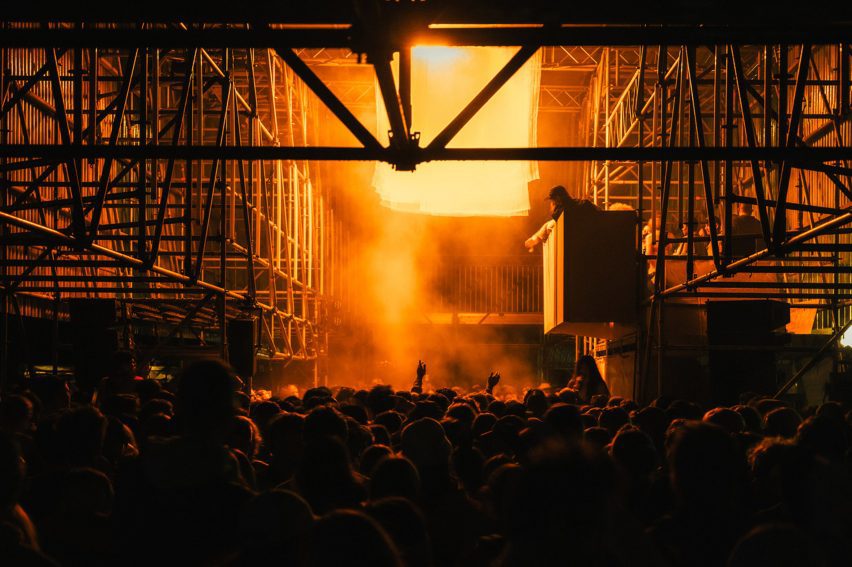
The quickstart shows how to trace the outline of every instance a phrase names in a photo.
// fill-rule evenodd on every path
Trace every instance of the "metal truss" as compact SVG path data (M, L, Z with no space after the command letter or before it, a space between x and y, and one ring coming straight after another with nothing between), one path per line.
M846 162L849 136L849 54L845 45L805 46L689 48L685 47L652 48L637 68L616 97L605 91L614 85L604 58L592 83L593 94L587 102L585 120L589 146L669 150L671 158L647 163L618 160L591 161L586 167L587 193L605 208L613 202L626 202L650 220L652 236L659 232L659 248L686 243L689 254L680 257L664 254L651 257L661 271L667 259L687 259L687 282L666 288L662 278L656 283L655 297L697 293L699 288L762 259L786 260L808 240L833 237L846 224L852 191L847 187L850 170ZM730 229L736 203L754 204L762 229L760 240L766 248L748 259L732 257L734 235ZM709 236L697 239L692 232L678 239L670 236L672 228L715 216L721 220L721 234L711 222ZM693 272L696 260L713 260L714 270L706 275ZM656 231L656 221L674 216L677 223L666 231ZM792 265L775 270L781 273L796 273L800 266ZM822 159L818 152L838 150L833 159ZM844 247L830 247L826 241L823 252L845 252ZM713 253L693 254L698 243ZM738 148L755 153L745 156L735 155ZM782 287L796 287L796 282L780 282ZM825 266L825 272L835 272L837 266Z
M339 228L315 170L305 160L233 159L216 152L222 148L309 145L314 135L307 87L269 50L241 49L3 49L0 116L4 146L61 148L102 147L99 157L43 158L33 156L0 160L0 241L0 290L8 301L29 306L31 314L61 313L51 305L73 297L114 298L133 321L149 325L160 339L155 353L178 335L190 334L203 344L216 334L215 343L226 353L225 321L234 317L254 317L259 329L258 348L274 360L314 360L325 350L325 312L332 286L328 268ZM180 156L174 151L184 146L211 149L209 157ZM122 147L142 151L133 157L118 156Z
M688 45L643 48L641 61L625 81L616 80L606 54L598 65L583 112L588 146L624 148L658 148L671 152L668 159L642 161L596 160L584 164L585 193L605 208L618 201L637 209L649 232L650 245L643 258L654 274L649 292L650 317L639 335L645 349L638 359L646 374L652 351L663 352L672 340L666 337L661 323L663 303L717 299L776 299L789 301L793 307L818 309L816 325L836 332L852 315L852 272L850 268L852 205L848 148L852 129L850 120L849 44L817 45L789 45L692 47ZM734 253L739 238L733 221L738 202L752 205L761 230L750 239L757 244L748 253ZM721 155L722 149L755 151L752 156ZM834 150L838 154L823 160L816 152ZM690 159L680 159L686 149L697 151ZM757 154L772 149L778 156Z
M113 262L115 294L157 293L219 297L219 322L230 307L259 308L268 314L266 337L286 357L314 357L315 322L319 317L333 222L306 160L375 160L408 170L431 160L542 160L583 162L586 189L599 204L627 201L657 230L657 218L694 223L700 214L721 219L719 231L711 222L709 236L671 236L663 229L654 246L686 244L685 281L672 285L658 276L649 297L653 306L674 297L750 297L728 277L743 271L781 274L760 297L784 297L828 309L837 329L850 288L845 257L850 220L849 68L850 10L796 9L797 26L762 2L743 6L738 25L730 25L727 15L676 3L654 12L632 5L611 17L595 6L563 8L535 2L521 8L501 2L452 3L448 2L326 2L238 19L213 11L199 18L146 6L88 23L72 17L49 22L18 7L0 35L3 57L0 171L3 176L3 273L6 290L54 294L63 260L76 258L75 277L107 277L98 262ZM582 99L574 82L544 83L564 89L555 98L568 107L583 105L585 141L575 147L447 148L452 139L518 69L541 48L553 73L575 72L591 81ZM410 47L421 44L517 46L516 54L432 141L411 130ZM391 141L384 145L321 76L322 66L367 67L387 111ZM305 115L308 88L354 136L358 146L334 147L312 145ZM736 256L731 231L734 205L739 202L754 203L761 223L760 249L745 257ZM674 260L665 253L646 256L661 275ZM45 120L44 133L22 126L35 124L26 112ZM393 53L400 53L399 81L390 69ZM187 24L159 23L185 15ZM78 280L74 291L94 293ZM26 253L30 264L14 265ZM98 291L112 292L103 279Z
M543 112L556 112L577 113L581 111L583 101L587 93L589 76L596 70L604 48L580 46L551 46L542 48L541 68L542 76L539 110ZM375 76L371 67L364 64L357 54L347 49L311 48L293 49L297 56L321 77L324 82L346 107L355 110L366 110L375 111ZM636 67L639 49L622 49L619 56L626 68Z

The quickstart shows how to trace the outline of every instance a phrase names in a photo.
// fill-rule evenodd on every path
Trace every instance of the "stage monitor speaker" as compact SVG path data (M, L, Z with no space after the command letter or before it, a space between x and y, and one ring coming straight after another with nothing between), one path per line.
M778 386L777 361L773 346L780 346L786 340L786 334L778 333L790 320L790 307L788 303L768 300L733 300L729 301L708 301L707 306L707 321L712 402L718 404L729 405L739 403L739 395L745 392L772 395Z
M110 299L69 299L69 307L75 377L79 389L90 393L111 370L113 357L119 345L119 336L118 332L115 301Z
M248 318L230 319L227 325L228 355L230 365L243 380L247 380L256 374L256 357L255 352L257 319Z
M786 302L769 300L733 300L729 301L707 301L707 310L708 340L710 344L723 344L731 340L741 341L749 338L772 340L774 331L786 326L790 321L790 304Z

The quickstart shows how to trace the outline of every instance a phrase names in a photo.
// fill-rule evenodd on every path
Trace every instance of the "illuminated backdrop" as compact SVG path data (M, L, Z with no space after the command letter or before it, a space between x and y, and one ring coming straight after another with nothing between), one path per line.
M537 178L537 163L516 161L512 162L445 162L420 164L414 172L395 171L387 164L377 163L373 183L385 206L397 210L449 216L509 216L526 215L529 210L528 182ZM412 107L412 131L421 133L421 146L426 146L473 98L518 50L512 47L451 47L421 46L412 49L411 89ZM505 84L449 143L447 147L535 147L540 78L540 54L532 58ZM387 144L389 125L382 98L377 96L377 124L380 140Z

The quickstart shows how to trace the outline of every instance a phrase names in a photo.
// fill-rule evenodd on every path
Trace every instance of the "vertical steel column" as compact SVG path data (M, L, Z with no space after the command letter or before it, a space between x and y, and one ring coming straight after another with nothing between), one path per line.
M73 77L73 102L74 106L73 113L74 118L73 127L73 143L80 145L83 143L83 118L84 114L83 91L83 48L75 48L73 51L73 63L74 67L71 73ZM82 182L83 172L83 160L78 158L75 162L77 171L80 176Z
M183 225L184 235L183 274L188 275L193 274L192 257L193 212L192 208L193 198L193 159L186 159L184 165L184 178L185 182L184 189ZM194 143L194 136L195 132L194 119L196 108L201 102L197 94L192 94L196 88L193 82L200 83L201 75L201 54L192 49L185 49L185 56L186 62L197 69L188 86L187 97L185 145L190 146Z
M243 160L238 160L237 164L239 179L243 228L246 236L246 247L248 282L247 280L248 294L254 301L256 295L254 264L254 249L249 211L248 191L246 189L246 177ZM238 148L241 144L242 134L236 96L233 100L234 130L232 136ZM256 118L256 106L252 105L249 118L249 128ZM233 238L236 242L236 231L234 230ZM247 54L251 62L254 58ZM232 195L236 193L232 186ZM253 162L249 161L249 166ZM232 215L236 214L232 210Z
M668 240L668 231L667 222L671 188L671 181L673 165L672 160L666 160L662 181L661 202L661 225L657 249L655 279L655 300L658 305L659 313L657 318L658 332L658 372L657 376L658 392L662 391L663 364L665 355L664 299L659 296L659 291L665 288L666 272L665 263ZM679 131L679 126L682 112L684 69L684 59L682 50L678 59L673 108L668 142L664 147L672 148ZM665 128L665 120L662 120L663 128Z
M721 75L722 58L720 54L719 45L713 46L714 58L713 99L713 147L720 147L721 143L721 103L720 99ZM714 185L713 186L715 200L719 199L721 192L721 163L718 159L713 162Z
M748 98L748 83L743 69L738 46L730 46L729 51L734 70L738 95L742 117L742 122L748 146L755 149L758 144ZM773 242L771 237L768 210L765 197L762 173L758 159L750 160L753 183L762 233L766 247L771 247Z
M640 64L638 81L639 85L635 110L637 118L638 142L638 146L640 149L644 147L644 123L645 117L643 111L645 102L644 93L646 52L646 46L640 48ZM644 221L644 161L637 161L638 191L637 205L638 219L638 229L637 240L641 252L642 248L642 228ZM637 297L641 297L640 293Z
M98 48L90 48L88 54L89 64L88 75L89 81L88 94L89 112L88 123L89 143L93 145L98 143L98 121L97 116L98 92L99 69ZM95 163L95 159L89 163Z
M599 70L593 78L594 104L592 135L592 143L593 147L598 147L598 142L600 115L600 101L601 73L605 67L605 62L603 57L598 65ZM593 201L596 206L598 203L598 188L597 184L598 176L598 161L592 161L592 184L591 188L593 195Z
M801 46L796 79L791 117L785 145L788 148L795 147L803 110L805 86L809 67L811 47L808 43ZM781 163L779 175L776 211L774 222L773 241L779 244L784 241L786 234L786 202L790 176L792 168L789 160Z
M685 48L686 60L691 96L691 104L692 128L690 132L690 141L697 140L698 147L703 149L705 144L703 123L700 99L698 88L698 75L696 71L695 49L691 47ZM708 223L711 253L716 270L721 268L721 264L717 238L718 234L715 223L716 211L711 185L711 179L708 161L702 158L700 162L706 214L708 218ZM690 189L690 218L693 223L694 221L694 163L690 161L689 179ZM691 245L689 254L693 253ZM690 268L688 260L688 272ZM691 276L686 279L692 280Z
M150 249L150 260L152 264L156 262L168 209L168 203L171 193L173 177L176 160L172 157L167 160L165 173L160 196L155 229ZM191 114L188 110L195 64L194 54L187 58L187 64L183 86L173 121L173 128L171 142L171 147L177 147L180 141L180 137L187 114ZM159 97L154 97L155 118L154 123L158 125L159 105ZM159 135L157 126L154 133L155 144L159 144ZM155 86L159 81L158 72L155 72ZM155 175L154 186L157 187L158 175ZM157 198L157 191L154 191L154 202ZM153 171L157 172L156 166Z
M255 246L255 254L259 256L261 252L261 224L262 220L259 214L260 202L259 192L260 188L260 176L263 175L263 170L255 160L248 160L248 174L250 187L251 203L252 204L250 213L253 221L251 238ZM257 124L259 120L258 107L257 84L255 71L256 59L255 50L250 48L249 53L250 60L249 69L249 84L250 94L249 103L254 110L248 121L248 140L251 145L259 144L259 140Z
M836 332L840 327L840 321L841 313L839 293L841 292L839 287L841 278L840 269L841 264L840 241L840 236L839 232L835 232L833 236L833 242L835 250L833 254L833 290L831 300L831 310L833 318L833 330ZM834 205L835 209L840 210L840 201L841 197L840 186L837 182L834 186ZM838 123L834 122L838 145L843 146ZM828 103L826 107L828 110Z
M660 132L659 137L661 147L665 145L667 90L665 79L667 63L667 48L661 44L658 48L657 61L657 79L655 85L655 96L652 126L652 145L656 147L658 135L658 123ZM648 318L648 328L642 364L643 370L641 374L643 381L650 377L649 370L654 350L654 337L660 344L660 335L659 328L655 329L658 320L662 315L662 309L656 293L659 274L655 273L654 289L652 295ZM651 246L655 248L655 253L658 259L661 253L657 231L665 231L665 220L661 218L658 224L657 213L657 194L661 192L658 187L657 162L652 162L652 188L651 203L652 209L650 222L651 230ZM656 380L656 390L658 396L661 391L661 368L660 351L658 347L657 351ZM662 207L662 195L660 203Z
M160 145L159 133L160 99L159 95L160 83L160 49L154 48L151 55L152 59L153 72L151 78L152 83L151 92L151 127L150 136L151 142L155 147ZM158 160L152 157L151 164L151 179L150 186L152 203L156 203L159 196L159 179ZM177 124L175 126L179 131L182 120L182 115L179 119L176 115L175 119ZM170 159L170 167L174 166L174 159ZM156 262L156 257L151 257L150 262ZM168 196L163 188L165 200ZM147 199L146 201L146 212L147 210ZM165 213L162 218L165 219ZM147 222L145 230L147 231Z
M61 293L57 291L53 294L52 309L52 373L54 376L58 376L59 357L59 318L61 302Z
M259 204L265 209L266 218L267 258L268 274L270 290L270 303L277 308L278 304L277 281L276 269L279 265L275 256L275 251L272 224L274 219L268 189L264 162L260 161L261 175L261 199ZM280 144L280 134L277 102L275 66L271 50L267 50L267 70L270 87L270 106L272 118L273 133L276 145ZM276 321L278 319L282 334L285 328L280 325L280 321L277 315L270 318L270 339L274 350L278 350L274 342ZM288 313L292 313L291 295L287 293ZM272 165L272 173L277 172L281 163L276 161ZM284 343L289 346L289 336ZM280 225L277 225L277 230L280 230Z
M198 52L198 61L196 65L197 73L196 92L197 118L197 130L195 143L205 145L205 102L204 55L200 49ZM196 204L196 209L193 215L200 223L203 213L203 206L205 202L204 195L204 168L203 161L199 159L196 163L197 174L195 182L197 193L197 199L193 198ZM201 266L195 265L191 273L196 274L200 272ZM194 238L190 241L194 244Z
M220 272L219 276L220 284L223 289L228 289L227 280L227 183L228 159L221 159L218 184L220 213L219 218L219 252ZM223 58L224 72L225 76L222 80L222 122L220 126L223 134L219 137L220 145L224 145L228 132L228 107L234 94L235 87L232 76L233 68L233 51L225 48ZM227 314L226 294L221 294L219 304L220 308L219 312L221 339L221 353L222 359L228 361ZM211 193L215 190L215 185L211 187Z
M678 168L677 201L677 214L678 224L675 228L679 229L683 225L685 216L684 205L684 191L683 193L685 161L679 160L677 164ZM677 140L676 145L681 148L684 144L685 130L692 125L688 122L692 116L689 113L685 116L680 116L677 130ZM683 109L685 101L685 89L681 88L677 93L678 100L677 101L678 108ZM682 61L685 54L685 47L679 48L679 56ZM682 72L682 67L679 67L679 72ZM683 76L679 78L683 82ZM671 145L668 147L675 147Z
M643 227L644 223L644 161L638 161L637 222L637 241L639 250L637 256L638 267L636 283L637 295L637 304L636 349L634 359L634 372L633 395L634 401L640 399L641 390L640 386L644 378L645 367L643 365L645 347L644 343L647 339L647 333L643 332L646 313L644 302L646 287L647 264L644 255ZM646 46L640 46L640 53L638 85L639 85L636 104L636 110L639 148L644 147L644 125L645 117L643 113L644 105L645 69L647 50Z
M605 147L610 147L612 142L610 134L611 129L610 124L610 64L611 48L606 46L604 61L605 61L604 84L603 92L604 100L605 118L604 123ZM610 175L610 159L604 160L604 210L609 209Z
M724 216L724 265L730 264L733 260L733 240L732 230L734 195L733 184L733 161L727 158L724 163L725 181L724 193L725 197ZM734 72L730 50L726 49L725 58L725 111L724 115L725 125L725 135L724 143L726 148L733 147L734 113L733 107L734 103Z
M0 356L0 393L4 393L7 387L10 344L9 343L9 304L7 287L7 249L6 245L0 245L0 282L2 282L2 289L0 289ZM6 70L8 63L9 54L7 48L0 48L0 109L2 109L8 87ZM5 169L0 168L0 208L5 209L8 202L8 187L6 183L6 176ZM0 144L6 144L8 140L7 113L0 111ZM8 226L6 222L0 222L0 242L5 242ZM0 166L5 165L7 158L0 158ZM1 30L6 24L0 24Z
M211 167L208 190L204 204L202 225L199 236L200 241L196 255L195 278L199 277L203 270L203 260L208 238L215 193L217 184L225 179L219 174L225 160L219 158L215 158ZM216 143L218 147L222 146L225 140L228 110L232 93L232 83L227 76L219 81L221 88L221 108L219 114L219 122L217 130Z
M137 257L144 260L147 254L146 243L146 214L148 179L147 159L141 159L139 165L137 189L138 208L137 217ZM150 49L145 49L142 57L141 84L138 113L139 111L138 124L138 145L145 146L148 142L148 103L150 86L149 81L149 61Z
M695 162L690 160L687 165L687 209L686 214L687 224L687 247L686 278L687 282L692 279L694 275L695 251L695 232L697 223L695 216ZM689 70L690 94L690 106L692 111L689 115L690 125L688 132L688 141L689 147L695 147L696 141L695 130L701 130L701 119L697 84L695 80L695 47L688 46L683 49L687 59ZM708 217L708 222L711 226L715 222L712 217L713 209L712 203L707 203ZM698 142L699 147L703 147L703 139Z
M779 65L778 82L779 86L778 93L778 145L781 146L787 137L787 114L788 82L788 46L782 43L779 47Z
M764 46L763 53L763 61L764 65L763 70L763 147L771 147L771 122L772 116L771 77L773 69L772 62L772 51L770 46ZM771 166L770 162L766 161L763 168L768 172Z
M656 261L655 293L662 289L661 285L665 282L665 261L666 255L665 250L668 238L667 221L673 164L672 160L665 160L664 165L663 181L661 200L661 222ZM681 53L677 71L674 101L675 105L672 112L671 125L668 142L664 147L672 148L678 132L680 116L682 112L681 103L683 98L682 96L684 59Z
M838 81L837 110L836 112L838 119L846 115L850 108L850 94L849 90L850 80L850 62L849 45L845 43L841 43L838 48Z

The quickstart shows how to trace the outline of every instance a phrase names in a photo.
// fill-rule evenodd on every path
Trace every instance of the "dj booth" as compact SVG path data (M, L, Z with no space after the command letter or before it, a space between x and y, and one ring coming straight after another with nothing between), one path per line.
M547 335L564 334L612 340L624 339L597 361L613 394L645 400L664 394L678 398L735 404L739 393L749 391L771 394L777 389L784 365L795 367L801 363L785 359L781 347L790 341L793 333L810 333L816 310L769 299L740 299L735 294L749 292L758 295L779 276L773 273L743 272L718 281L714 291L730 291L732 297L713 300L699 296L671 298L662 305L661 326L664 348L655 354L649 367L657 378L635 384L635 335L640 319L646 322L647 310L640 307L639 291L646 278L641 275L637 241L637 217L634 211L602 211L590 205L581 205L563 212L543 247L544 331ZM665 286L681 285L686 279L686 257L666 260ZM712 261L698 260L695 264L695 273L704 273L713 269Z
M617 339L635 331L638 308L637 297L639 265L637 251L636 213L632 211L602 211L590 205L580 205L564 211L543 247L544 283L544 333L549 334L565 334L612 339Z

